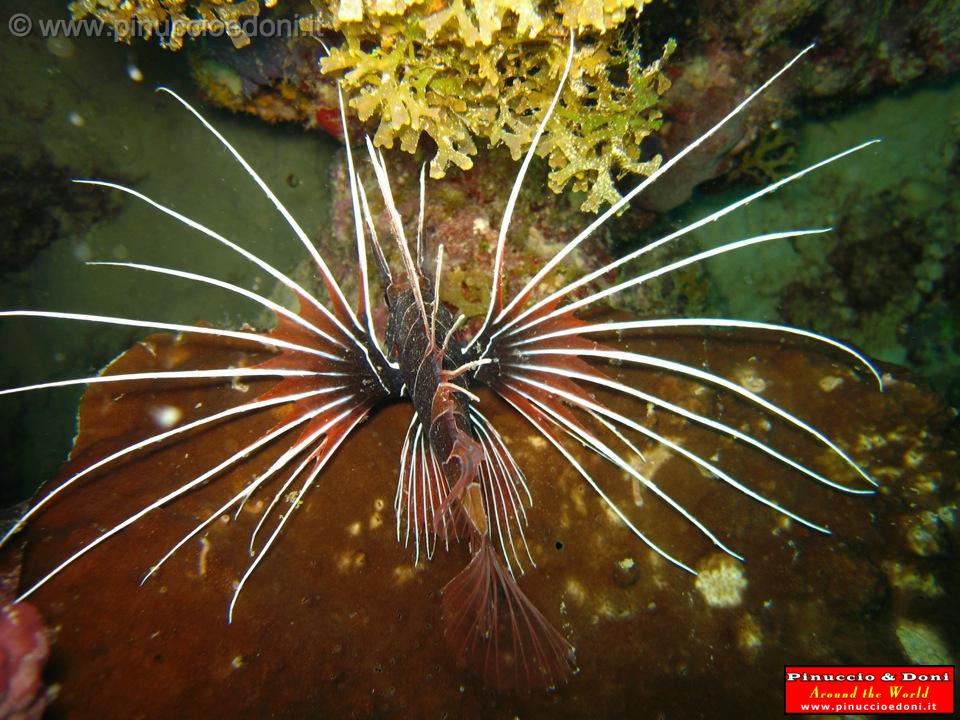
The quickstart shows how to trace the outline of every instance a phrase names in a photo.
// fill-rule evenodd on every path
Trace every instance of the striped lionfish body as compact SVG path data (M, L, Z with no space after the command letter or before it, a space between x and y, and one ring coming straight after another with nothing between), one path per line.
M300 303L298 313L226 281L181 270L131 263L108 263L210 284L256 301L276 314L276 326L265 334L75 313L8 311L1 314L111 323L255 343L275 354L255 367L116 374L14 388L3 393L77 384L207 378L237 381L261 377L279 379L269 391L248 402L170 428L115 451L79 471L41 497L4 537L3 543L61 494L105 466L229 419L282 409L281 420L259 437L101 533L20 593L21 601L55 578L62 570L156 510L217 479L275 441L289 443L276 460L212 512L151 567L144 580L225 513L236 512L265 487L279 486L263 511L250 539L251 562L237 584L227 612L231 622L243 589L342 443L382 404L400 401L412 403L414 413L403 440L394 506L397 539L412 550L414 562L432 557L439 543L450 552L460 543L470 550L467 566L446 585L442 599L444 631L460 662L473 666L494 687L552 687L566 680L576 667L573 647L521 590L520 578L535 562L523 531L534 497L506 442L488 418L474 388L484 386L501 396L552 445L609 509L642 542L678 568L697 574L690 566L653 542L602 489L571 449L581 445L649 490L724 552L742 560L721 538L629 461L641 453L625 432L639 433L699 467L704 473L795 521L822 532L829 531L745 485L714 463L595 399L592 389L613 391L728 436L811 479L844 493L867 494L827 478L746 432L619 381L601 370L605 362L636 364L719 387L810 436L834 453L872 486L875 482L843 449L806 422L737 383L697 367L620 348L608 338L632 330L674 328L732 328L797 336L846 354L881 378L859 351L812 332L786 326L721 318L693 318L591 322L577 318L577 311L630 287L709 257L764 242L824 233L829 229L788 230L737 240L659 267L571 301L573 293L631 261L876 140L833 155L546 294L539 291L545 277L600 226L736 115L811 48L803 51L693 144L677 154L574 237L509 299L504 296L503 264L512 213L527 169L568 75L575 50L572 35L566 68L513 185L500 226L492 271L490 303L480 325L469 334L462 318L439 300L443 245L427 255L423 234L424 176L420 175L420 215L416 241L409 242L394 202L385 163L369 139L365 142L403 268L395 275L388 265L349 146L347 153L359 273L359 302L353 307L305 232L239 152L192 107L169 90L229 151L277 209L312 258L328 298L323 303L288 276L220 234L129 187L101 181L78 181L118 190L147 203L242 256L290 290ZM389 319L382 339L375 328L368 270L369 246L379 272Z

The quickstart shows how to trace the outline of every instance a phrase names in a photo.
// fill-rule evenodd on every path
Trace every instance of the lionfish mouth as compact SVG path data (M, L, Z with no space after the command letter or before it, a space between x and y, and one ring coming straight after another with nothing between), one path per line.
M367 149L395 239L405 260L405 284L414 295L396 322L408 331L405 338L382 338L375 328L368 270L368 242L387 285L393 282L377 237L364 189L347 146L360 290L357 306L350 304L324 259L293 216L233 145L185 100L169 89L159 88L182 104L231 154L279 212L313 262L327 293L325 303L278 269L212 229L129 187L101 180L76 181L128 194L245 258L297 296L297 313L244 287L190 271L131 262L101 263L208 284L257 302L277 317L275 329L260 333L70 312L7 310L0 315L103 323L203 337L218 343L250 343L273 355L253 366L108 374L5 389L5 394L76 385L224 380L237 383L267 378L277 383L259 397L146 436L84 467L38 499L0 541L0 547L62 495L101 471L147 451L182 441L216 425L267 412L281 419L257 438L95 536L22 591L16 601L26 600L72 565L157 510L216 480L279 441L287 448L146 569L145 583L175 554L225 514L238 512L269 486L280 485L263 507L249 542L252 560L235 584L226 619L233 622L242 592L343 443L377 407L399 400L410 401L416 409L404 435L394 502L397 541L410 548L414 564L433 557L439 541L449 550L460 541L470 548L471 560L444 590L442 611L445 633L457 656L497 687L554 687L576 671L572 644L523 593L518 579L537 562L525 533L535 494L505 439L471 388L486 386L513 407L558 454L634 537L676 568L697 575L692 563L654 541L604 489L575 451L580 445L656 497L723 553L742 561L742 555L684 505L644 474L633 460L643 455L627 431L665 448L711 477L788 519L825 534L830 531L734 477L716 463L593 396L603 390L719 433L832 490L853 495L871 494L877 483L842 447L807 422L737 382L697 367L628 348L612 338L641 330L729 329L795 337L842 354L868 370L883 390L882 377L867 358L852 347L810 331L784 325L715 317L604 321L579 320L578 311L682 267L757 244L828 233L830 228L783 230L741 239L665 264L574 300L574 294L632 261L821 168L878 142L873 139L824 159L588 273L547 294L540 291L544 279L601 226L743 110L813 47L807 47L696 141L667 161L574 237L509 299L504 298L504 257L514 207L526 173L570 69L575 42L571 34L567 69L521 166L502 216L492 271L490 301L478 330L468 338L439 300L442 245L432 279L425 270L423 181L420 177L421 207L414 253L406 239L383 159L367 139ZM609 364L635 365L713 386L812 438L863 479L864 487L854 487L827 477L751 434L604 373ZM434 380L422 402L422 371L432 363ZM412 332L426 349L412 359L406 351Z

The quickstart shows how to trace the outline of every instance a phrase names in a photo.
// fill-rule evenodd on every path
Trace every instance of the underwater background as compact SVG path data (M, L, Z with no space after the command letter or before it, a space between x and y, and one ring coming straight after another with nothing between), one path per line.
M924 416L903 419L910 428L935 429L944 468L956 466L960 388L960 48L960 18L951 3L907 3L913 27L900 18L878 19L870 44L842 41L844 31L861 37L864 29L829 20L841 3L723 3L654 1L632 22L631 41L651 64L671 37L678 43L662 70L674 85L662 97L663 125L638 144L646 155L678 149L717 109L724 111L779 67L785 57L776 43L798 47L826 36L825 51L788 91L776 96L739 136L723 138L697 163L678 168L677 184L638 199L577 262L587 264L625 252L841 149L878 136L884 142L760 200L685 239L676 257L771 229L834 227L825 239L770 243L701 263L617 301L617 309L644 316L716 316L788 323L850 342L918 391L906 408L924 408ZM12 36L6 20L19 12L36 19L68 17L63 2L3 0L0 5L0 264L0 307L75 311L236 328L267 322L256 305L213 288L113 268L86 266L87 260L130 261L186 268L282 298L267 276L146 205L101 189L75 186L71 178L109 179L132 187L207 225L298 278L308 271L280 216L212 137L156 86L169 86L190 101L237 146L340 271L348 272L350 254L334 246L353 231L344 215L343 143L303 118L320 112L301 96L286 98L277 77L304 63L301 46L259 45L254 63L226 38L207 38L170 53L153 40L116 43L112 37ZM940 516L923 526L935 549L912 553L928 565L914 572L904 558L861 584L910 575L898 591L919 596L909 601L882 589L863 591L869 606L922 608L896 630L903 655L917 662L955 662L960 626L944 604L957 584L955 561L957 477L945 473ZM0 507L14 507L56 474L72 446L81 387L0 397ZM0 388L94 374L145 335L136 330L54 320L0 319ZM552 193L543 164L534 170L523 211L526 246L516 268L546 254L593 216L578 209L588 193ZM479 142L476 174L450 166L444 180L428 180L428 211L458 218L491 193L507 194L516 162ZM422 149L415 161L398 152L387 156L415 192L417 163L431 159ZM470 235L447 243L464 268L478 262ZM535 707L534 714L556 711L563 693ZM569 711L590 706L589 694L579 688ZM665 715L680 718L694 707L678 701ZM750 636L757 621L739 619L738 634ZM356 712L362 717L391 713L373 704ZM723 710L745 707L740 696L719 702ZM631 174L617 183L621 192L636 182ZM462 224L450 222L441 232L455 234ZM874 658L897 645L873 647ZM485 705L465 703L464 716ZM858 612L845 608L851 626Z
M679 207L622 223L607 241L614 254L655 236L661 229L687 222L759 186L845 147L879 136L884 142L877 149L755 203L689 241L708 248L719 237L747 236L752 228L830 226L838 230L829 240L797 247L776 243L712 261L625 305L644 314L702 313L790 323L851 341L873 357L906 366L925 379L949 406L960 402L960 338L957 331L957 145L960 134L960 88L943 66L956 61L956 47L939 48L948 59L902 70L903 76L851 82L825 99L809 96L789 108L789 121L777 119L734 159L711 158L713 167L680 183L688 194L696 180L707 177L689 202L651 200L649 204ZM271 241L281 221L200 126L186 121L179 106L153 91L160 84L197 99L192 72L208 83L211 73L243 75L220 63L233 44L218 37L190 56L161 50L155 42L114 43L111 37L41 37L36 29L24 38L7 37L2 49L6 65L17 70L3 77L3 276L0 290L3 307L110 312L119 297L132 314L142 308L160 320L224 322L232 326L252 320L250 303L213 289L182 283L172 295L166 281L115 270L84 267L84 260L134 260L161 265L187 256L195 272L217 269L233 283L252 272L242 260L196 240L191 231L137 203L68 183L82 177L125 182L232 237L231 229L243 229L250 248L283 268L300 261L295 246ZM267 125L207 106L213 122L239 145L300 222L317 237L330 222L330 169L339 144L321 131L305 132L292 122ZM9 320L1 328L4 348L13 348L2 367L7 386L99 369L138 333L74 323ZM2 496L9 505L52 474L67 451L79 389L4 398L4 467L14 470ZM696 66L689 81L717 95L710 69L711 51L690 24L735 21L735 10L704 18L711 5L652 3L636 21L644 30L653 25L659 40L678 33L682 41L672 62ZM68 17L59 2L22 3L6 0L4 12L53 19ZM920 3L944 25L953 17L940 3ZM890 65L924 54L904 40L903 58L883 59ZM878 59L845 59L852 75ZM730 96L746 90L724 77ZM283 113L269 108L258 112L275 121ZM799 3L797 12L819 17L816 13Z

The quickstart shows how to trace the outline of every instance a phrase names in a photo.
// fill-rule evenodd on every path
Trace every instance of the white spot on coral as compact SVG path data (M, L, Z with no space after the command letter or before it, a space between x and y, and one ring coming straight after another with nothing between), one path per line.
M482 234L488 232L490 229L489 221L484 217L481 216L474 219L473 224L473 230L474 234Z
M587 592L583 585L575 579L569 578L566 582L564 590L565 594L577 605L583 605L587 597Z
M75 49L73 42L69 38L62 35L53 35L46 40L47 50L56 57L62 59L69 59L74 55Z
M906 451L903 457L905 465L910 468L916 468L925 460L925 454L919 452L915 449L911 449Z
M743 592L748 584L744 574L742 565L732 558L726 555L716 553L706 560L700 569L695 585L696 589L701 593L708 605L712 607L734 607L741 604Z
M885 437L879 434L870 435L862 434L858 436L856 449L857 451L866 452L886 445L887 441Z
M341 553L337 559L337 568L342 573L346 573L355 570L361 570L365 565L365 553L349 550Z
M757 375L752 368L746 368L737 373L737 380L742 387L754 393L761 393L767 388L767 383L764 379Z
M254 514L258 514L265 508L265 503L263 499L259 498L257 500L248 502L244 506L244 510L250 513Z
M393 572L396 584L401 585L412 579L414 572L414 568L409 565L400 565L395 567Z
M547 442L542 436L534 434L527 437L526 440L527 443L536 450L542 450L546 448Z
M737 636L737 640L740 650L748 654L754 654L762 646L763 640L763 633L761 628L754 617L749 612L740 619Z
M207 570L207 558L211 547L211 543L207 537L201 537L199 542L200 542L201 547L198 558L198 572L201 577L205 577Z
M843 384L844 380L840 377L834 376L824 376L819 382L820 389L826 392L831 392L838 387Z
M942 540L946 534L940 514L932 511L922 511L911 519L907 528L906 537L909 548L914 553L922 557L926 557L941 554L944 550Z
M904 565L898 562L884 562L882 566L887 575L891 586L900 591L915 593L930 598L935 598L943 595L944 591L932 573L923 573L908 565Z
M945 643L935 629L922 623L902 619L897 622L896 633L897 637L905 653L913 663L927 665L952 665L954 661Z
M957 508L954 506L943 506L937 509L936 513L941 522L951 529L956 525L956 516Z
M161 405L150 409L149 412L152 419L159 427L166 429L172 428L178 424L183 416L182 410L174 406L166 405Z

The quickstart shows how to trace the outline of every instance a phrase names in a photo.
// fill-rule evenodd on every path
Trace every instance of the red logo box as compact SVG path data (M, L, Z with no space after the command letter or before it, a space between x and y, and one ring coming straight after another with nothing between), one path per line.
M954 713L956 666L785 666L785 714L901 714L922 715L950 714Z

